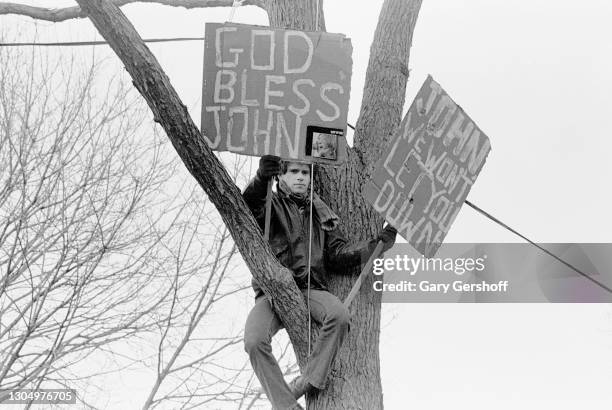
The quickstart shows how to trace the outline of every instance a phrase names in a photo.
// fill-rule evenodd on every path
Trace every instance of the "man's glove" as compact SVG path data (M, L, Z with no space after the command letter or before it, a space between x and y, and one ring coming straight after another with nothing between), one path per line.
M384 229L376 238L377 242L382 240L383 244L382 252L386 252L388 250L394 245L397 233L397 231L392 225L387 225Z
M260 158L259 164L259 168L257 173L260 178L266 182L276 175L280 174L281 166L281 158L276 156L270 155L265 155Z

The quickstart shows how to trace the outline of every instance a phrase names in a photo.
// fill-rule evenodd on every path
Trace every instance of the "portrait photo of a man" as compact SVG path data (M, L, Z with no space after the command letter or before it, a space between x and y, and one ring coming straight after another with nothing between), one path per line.
M312 157L318 158L333 159L337 158L336 154L337 150L337 136L330 134L315 132L313 133L312 150Z

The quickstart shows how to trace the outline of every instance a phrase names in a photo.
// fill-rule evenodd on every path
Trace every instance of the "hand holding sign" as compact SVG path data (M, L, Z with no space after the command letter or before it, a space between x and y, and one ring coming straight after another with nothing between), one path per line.
M383 244L382 249L382 254L391 248L392 248L395 243L397 231L394 227L388 224L381 233L377 236L377 241L382 241Z
M361 272L344 302L343 301L344 306L349 307L352 301L356 296L365 278L371 271L374 260L380 257L380 255L390 249L394 245L397 233L397 230L392 226L388 224L376 238L376 245L364 267L363 267Z
M260 158L259 164L259 168L257 172L258 176L263 180L267 182L268 181L275 176L279 175L281 171L281 158L276 156L270 155L265 155Z
M201 124L202 134L211 149L261 157L258 174L267 184L264 236L268 239L271 209L272 177L280 173L280 157L285 159L339 165L346 159L346 141L345 137L352 66L352 48L350 40L343 35L318 32L307 32L237 24L207 23L205 28L204 65Z

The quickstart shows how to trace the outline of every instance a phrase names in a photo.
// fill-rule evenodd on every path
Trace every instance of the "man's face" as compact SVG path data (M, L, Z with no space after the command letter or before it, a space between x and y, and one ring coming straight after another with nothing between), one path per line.
M309 187L310 179L310 166L305 164L295 163L289 163L287 166L287 172L279 177L279 179L283 180L288 186L292 193L299 194L303 194L307 192Z
M319 153L324 152L325 152L327 147L326 142L321 139L320 138L317 142L317 143L316 147Z

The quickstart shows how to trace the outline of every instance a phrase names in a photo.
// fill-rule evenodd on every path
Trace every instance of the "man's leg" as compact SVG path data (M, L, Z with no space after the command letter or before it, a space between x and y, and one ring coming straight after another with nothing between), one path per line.
M281 410L299 408L297 402L286 383L277 361L272 353L271 338L282 326L280 320L273 310L267 298L260 297L249 314L246 322L244 342L246 351L249 355L252 367L274 409Z
M321 389L325 388L326 381L334 359L348 331L349 327L350 315L348 310L336 296L326 291L316 290L310 289L310 313L313 319L321 325L317 341L314 345L303 376L308 383L316 388ZM307 290L302 290L305 295Z

